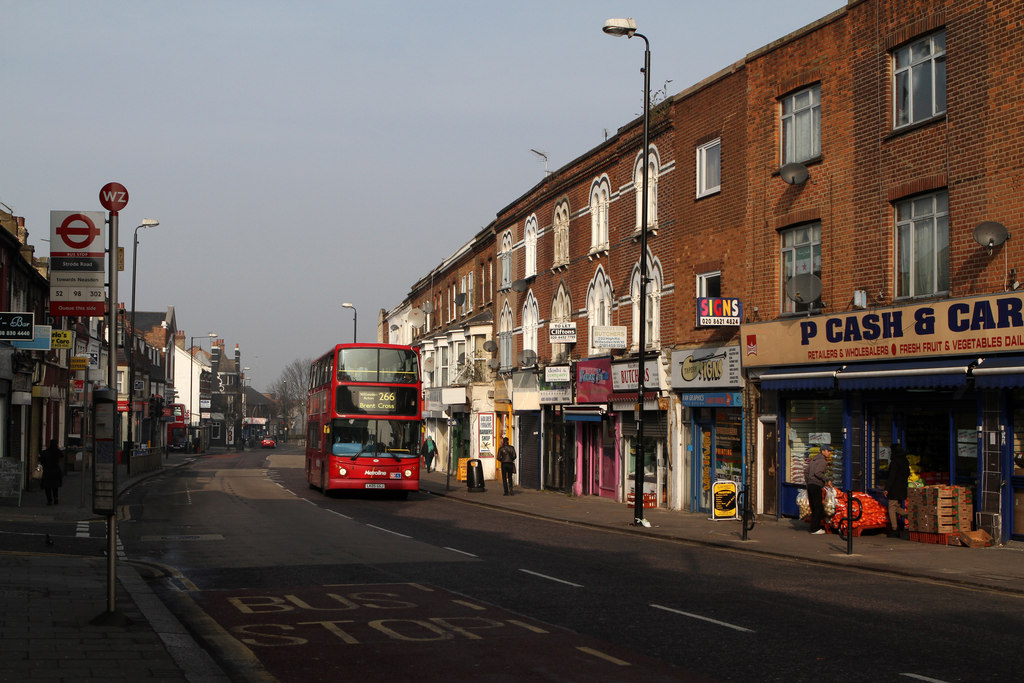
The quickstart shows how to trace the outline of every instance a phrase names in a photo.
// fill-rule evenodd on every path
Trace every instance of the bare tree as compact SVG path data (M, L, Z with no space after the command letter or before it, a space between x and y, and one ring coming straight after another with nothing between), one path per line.
M283 419L287 429L287 433L292 436L304 435L306 419L306 402L312 359L312 357L294 359L282 371L278 378L270 387L270 391L274 397L278 416Z

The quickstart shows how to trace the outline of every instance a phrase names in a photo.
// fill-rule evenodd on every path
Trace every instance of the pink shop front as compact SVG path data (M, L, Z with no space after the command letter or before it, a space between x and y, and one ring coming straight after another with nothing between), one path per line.
M567 424L575 425L576 459L576 476L572 488L573 495L603 497L625 502L633 490L632 476L637 443L635 411L639 401L637 380L638 365L636 361L613 362L610 357L583 359L576 364L576 395L574 404L562 406L562 416ZM667 448L667 421L658 399L658 357L645 361L645 390L643 399L644 443L644 492L656 496L657 505L664 505L666 498L664 470Z

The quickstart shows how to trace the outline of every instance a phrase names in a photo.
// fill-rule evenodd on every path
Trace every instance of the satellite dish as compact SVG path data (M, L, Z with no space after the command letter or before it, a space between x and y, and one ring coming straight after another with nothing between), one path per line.
M524 368L534 366L537 360L537 355L535 351L529 349L525 349L519 353L517 359L520 366Z
M493 370L500 368L500 360L495 358L491 358L487 362L488 367Z
M779 171L780 177L787 183L791 185L800 185L806 182L809 177L809 171L803 164L796 162L791 162L782 166Z
M431 302L428 301L423 304L422 309L425 314L429 314L433 312L434 308Z
M973 233L973 236L976 242L989 249L989 254L991 254L994 247L1002 245L1009 237L1008 231L1003 224L993 221L985 221L977 225Z
M518 292L523 292L528 289L529 285L528 281L524 279L519 279L512 282L510 286L513 291Z
M798 303L809 304L819 299L822 292L822 281L815 275L811 273L805 273L794 276L786 283L785 290L787 297L793 301Z
M459 306L463 305L466 300L466 294L461 292L455 295L455 304Z
M407 315L407 321L414 327L418 327L423 324L425 317L423 311L418 308L412 308Z
M399 329L399 325L395 324L391 324L390 326L390 330L393 331L397 330Z
M434 368L434 360L432 357L425 360L423 364L423 369L427 372L431 372Z
M488 339L483 344L483 349L488 352L494 352L499 347L495 341Z

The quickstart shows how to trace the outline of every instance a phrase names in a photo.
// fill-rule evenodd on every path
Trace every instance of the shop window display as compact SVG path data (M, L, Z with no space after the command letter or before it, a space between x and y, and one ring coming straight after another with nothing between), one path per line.
M829 477L838 484L842 482L843 464L842 431L842 402L838 399L812 399L810 400L789 400L786 405L786 433L787 483L801 485L805 484L804 477L804 468L809 459L816 455L822 445L832 445L835 450Z

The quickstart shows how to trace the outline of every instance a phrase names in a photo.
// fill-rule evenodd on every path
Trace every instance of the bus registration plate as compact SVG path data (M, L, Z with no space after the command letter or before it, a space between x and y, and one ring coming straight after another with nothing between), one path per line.
M384 489L386 484L382 483L366 483L364 488L371 489Z

